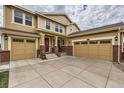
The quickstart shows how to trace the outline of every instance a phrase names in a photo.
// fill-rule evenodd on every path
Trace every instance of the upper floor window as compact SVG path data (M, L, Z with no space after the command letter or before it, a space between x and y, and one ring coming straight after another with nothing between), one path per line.
M23 24L23 13L19 11L14 11L14 22Z
M60 26L60 33L64 32L63 31L62 26Z
M58 32L59 31L59 27L57 23L55 26L55 31Z
M46 20L46 29L50 29L50 20Z
M25 25L32 26L32 16L30 15L25 15Z
M55 31L58 32L63 33L63 29L61 25L57 24L55 26Z

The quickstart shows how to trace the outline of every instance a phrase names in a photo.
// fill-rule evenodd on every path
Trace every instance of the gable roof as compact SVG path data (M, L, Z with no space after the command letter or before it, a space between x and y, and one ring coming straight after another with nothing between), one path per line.
M71 24L72 22L68 16L67 14L63 13L51 12L40 12L43 14L47 16L51 16L49 15L54 16L64 16L68 19Z
M124 28L124 23L122 22L118 23L108 25L95 28L84 30L77 32L76 32L69 34L69 37L72 37L84 35L92 34L104 32L108 32L113 30L117 30L121 28Z
M10 6L24 11L32 14L36 14L34 12L30 10L25 8L18 5L4 5L6 6Z
M75 22L71 21L71 20L68 16L67 14L63 13L51 12L40 12L43 14L47 16L65 16L70 23L70 24L67 25L75 25L78 29L79 30L81 29L79 27Z

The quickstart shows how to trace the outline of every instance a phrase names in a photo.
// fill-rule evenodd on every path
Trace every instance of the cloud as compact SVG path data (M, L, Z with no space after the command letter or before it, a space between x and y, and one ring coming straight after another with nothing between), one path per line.
M3 26L3 7L4 6L0 5L0 27Z
M120 22L124 22L124 6L122 5L87 5L89 6L83 5L20 5L22 6L33 11L46 12L58 12L65 13L69 16L71 20L77 23L82 30L87 29L93 28L101 26L115 23ZM0 6L0 18L1 19L2 17L3 18L2 10L2 6ZM0 20L0 21L0 26L3 22Z

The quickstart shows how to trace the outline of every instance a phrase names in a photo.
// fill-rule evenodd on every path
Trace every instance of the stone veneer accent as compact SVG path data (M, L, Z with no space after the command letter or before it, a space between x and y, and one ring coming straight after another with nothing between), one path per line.
M10 51L0 51L0 62L9 62L10 60Z
M45 50L45 46L44 45L40 45L40 58L42 59L46 59Z

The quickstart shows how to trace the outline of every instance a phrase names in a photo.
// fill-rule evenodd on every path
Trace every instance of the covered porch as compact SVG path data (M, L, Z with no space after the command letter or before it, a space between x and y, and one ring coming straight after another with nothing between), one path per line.
M46 54L56 54L59 58L61 55L61 53L65 53L66 52L67 42L67 38L66 38L62 36L54 35L43 33L39 34L41 35L39 41L39 52L38 56L42 59L46 59Z

